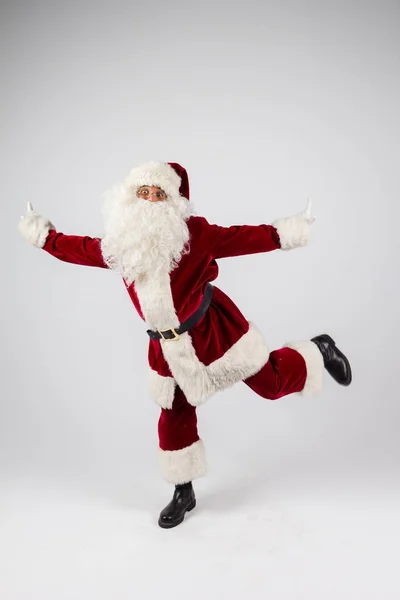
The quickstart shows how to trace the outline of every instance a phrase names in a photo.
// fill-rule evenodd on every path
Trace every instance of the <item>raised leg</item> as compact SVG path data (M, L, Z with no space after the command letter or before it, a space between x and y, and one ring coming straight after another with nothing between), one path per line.
M341 385L348 386L352 380L352 373L349 361L336 345L333 339L326 334L314 337L309 341L291 342L281 349L271 352L268 362L254 375L243 381L252 389L263 398L274 400L290 394L297 393L304 396L314 394L322 389L323 368L325 368L335 381Z
M243 381L259 395L266 399L275 400L293 393L308 395L320 391L322 387L322 376L324 367L323 358L317 346L310 341L292 343L278 350L271 352L268 362L254 375Z

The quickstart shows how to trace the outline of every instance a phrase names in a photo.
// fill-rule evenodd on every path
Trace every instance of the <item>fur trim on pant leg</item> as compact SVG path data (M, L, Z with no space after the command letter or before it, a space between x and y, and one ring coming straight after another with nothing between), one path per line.
M307 376L304 388L299 394L303 396L308 396L316 393L322 390L323 384L323 378L324 364L322 355L315 343L310 341L297 341L286 344L286 346L295 350L301 354L306 362Z
M189 482L206 474L207 469L204 444L201 439L192 444L192 445L182 449L173 451L167 451L160 448L159 452L162 474L166 481L175 485Z

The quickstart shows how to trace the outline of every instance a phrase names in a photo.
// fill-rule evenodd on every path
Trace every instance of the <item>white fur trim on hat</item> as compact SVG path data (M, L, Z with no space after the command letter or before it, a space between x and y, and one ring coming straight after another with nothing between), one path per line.
M31 244L42 249L45 244L48 234L51 229L55 229L54 225L50 221L33 211L29 212L19 221L18 226L19 231L24 238Z
M161 188L168 196L179 196L179 190L181 183L181 178L169 164L160 162L148 162L131 170L124 183L129 187L136 189L142 186L152 186Z
M205 452L203 441L200 439L191 445L180 450L170 451L159 449L159 455L162 474L163 478L168 482L176 485L179 484L187 483L205 475L207 471L207 466Z
M307 340L305 341L297 341L286 344L286 346L295 350L301 354L305 361L306 365L307 375L305 385L299 395L304 396L309 396L321 391L323 383L323 379L324 363L322 354L315 343Z

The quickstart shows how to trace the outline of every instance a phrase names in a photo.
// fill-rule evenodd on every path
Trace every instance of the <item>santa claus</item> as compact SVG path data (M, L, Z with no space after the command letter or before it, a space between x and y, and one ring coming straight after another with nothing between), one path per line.
M52 223L35 212L29 203L27 213L19 222L19 231L32 244L62 261L83 265L112 269L122 277L132 302L145 324L148 336L149 392L161 409L158 426L161 467L164 478L175 486L172 500L160 514L159 525L164 528L174 527L183 521L185 513L192 510L196 504L192 481L206 473L206 462L203 442L198 433L196 407L216 393L242 381L263 398L274 400L293 393L304 395L315 393L322 388L323 368L341 385L348 386L352 379L350 363L329 335L324 334L305 341L294 341L272 352L255 324L248 321L235 304L221 289L211 284L218 276L218 259L281 249L286 250L304 246L308 243L311 222L310 207L296 215L277 220L273 224L221 226L209 223L204 217L196 215L189 197L189 183L186 170L177 163L151 162L133 169L123 183L108 192L103 208L104 233L101 239L60 233Z

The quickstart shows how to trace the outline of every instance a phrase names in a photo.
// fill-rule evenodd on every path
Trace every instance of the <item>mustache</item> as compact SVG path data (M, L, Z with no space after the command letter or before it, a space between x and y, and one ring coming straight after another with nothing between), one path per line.
M164 201L157 201L153 202L146 199L136 198L131 202L123 207L127 215L148 214L150 215L158 213L167 214L176 214L176 210L174 206L166 200Z

